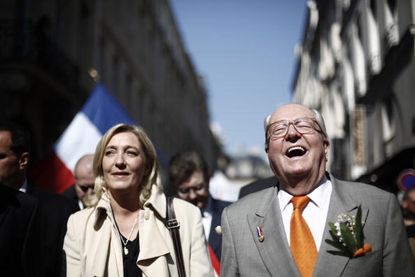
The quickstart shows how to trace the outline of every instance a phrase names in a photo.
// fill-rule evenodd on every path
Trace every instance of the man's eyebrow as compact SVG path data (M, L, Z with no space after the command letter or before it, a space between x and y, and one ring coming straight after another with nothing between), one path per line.
M290 120L283 120L285 119L276 121L270 123L269 126L274 125L274 124L279 123L287 122Z

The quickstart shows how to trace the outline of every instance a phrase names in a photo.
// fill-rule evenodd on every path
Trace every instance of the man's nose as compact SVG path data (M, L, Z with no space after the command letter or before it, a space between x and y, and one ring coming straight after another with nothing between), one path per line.
M299 134L299 133L292 122L288 123L286 136L289 136L293 134Z
M195 199L197 196L197 194L196 194L194 189L192 188L190 188L189 191L189 196L188 194L189 199Z
M296 137L301 135L301 133L299 133L295 127L295 125L291 122L290 122L287 127L287 132L285 137L289 138Z

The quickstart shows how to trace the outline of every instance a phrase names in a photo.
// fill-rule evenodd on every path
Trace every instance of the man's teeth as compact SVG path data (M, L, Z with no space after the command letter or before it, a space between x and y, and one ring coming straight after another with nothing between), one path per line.
M296 156L300 156L304 154L305 153L305 149L303 147L299 146L296 146L289 148L287 152L287 155L290 157Z

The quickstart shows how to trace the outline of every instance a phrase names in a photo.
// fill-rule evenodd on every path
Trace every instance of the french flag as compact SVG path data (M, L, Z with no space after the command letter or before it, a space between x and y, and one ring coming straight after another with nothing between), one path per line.
M96 145L104 133L115 124L122 123L133 124L134 122L107 89L101 84L97 84L90 96L82 108L77 114L55 144L51 153L31 170L28 178L37 185L46 189L61 193L76 182L72 173L77 160L82 156L89 153L94 153Z

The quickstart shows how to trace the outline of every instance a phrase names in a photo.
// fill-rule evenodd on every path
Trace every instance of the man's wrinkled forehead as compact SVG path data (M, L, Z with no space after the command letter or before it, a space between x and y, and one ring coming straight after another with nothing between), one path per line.
M309 118L315 118L315 114L311 110L304 106L296 104L289 104L281 107L274 111L271 116L270 123L271 123L283 120L294 120L300 118L308 117Z

